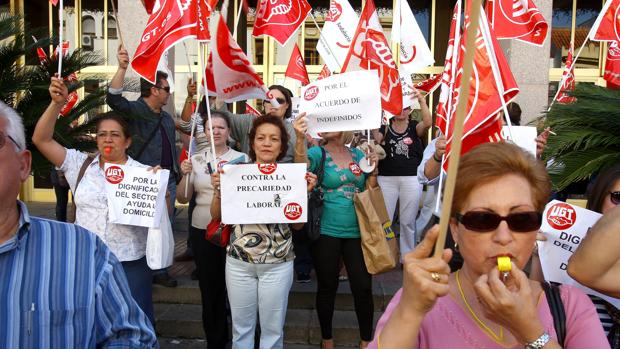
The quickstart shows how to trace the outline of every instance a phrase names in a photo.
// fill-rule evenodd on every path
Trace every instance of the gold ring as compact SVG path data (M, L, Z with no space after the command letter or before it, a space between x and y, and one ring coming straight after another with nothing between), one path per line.
M439 274L435 272L431 272L430 274L432 279L436 282L439 282L440 280L440 276Z

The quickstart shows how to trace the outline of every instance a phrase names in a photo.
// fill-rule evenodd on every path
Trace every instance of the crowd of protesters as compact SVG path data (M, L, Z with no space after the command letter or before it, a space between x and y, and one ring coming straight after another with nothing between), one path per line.
M64 178L72 193L76 208L75 225L29 217L26 205L15 199L31 168L21 118L10 108L0 104L0 228L0 294L4 295L0 326L6 335L0 347L157 347L152 297L152 281L173 288L177 283L165 270L151 271L145 260L147 228L109 223L103 173L105 163L171 170L167 191L168 213L174 219L174 202L191 203L188 250L194 260L201 295L203 328L209 348L253 348L257 339L261 348L283 348L288 295L294 280L308 282L314 268L316 281L316 309L321 331L321 348L334 349L333 323L336 292L345 270L353 296L361 348L608 348L620 348L620 319L618 308L568 285L550 286L542 280L535 248L544 208L551 195L550 181L543 163L517 146L506 142L482 144L462 157L451 210L449 242L441 257L430 257L438 234L433 217L437 200L442 201L437 185L447 141L440 135L427 142L432 116L424 96L415 91L420 106L419 119L408 108L372 134L377 145L353 146L352 132L326 132L308 143L308 122L303 112L292 122L292 92L281 85L271 86L262 117L231 114L222 103L207 114L205 100L198 109L193 150L188 159L179 162L175 130L191 134L195 84L190 81L181 120L177 121L164 110L171 93L166 73L158 72L155 85L142 79L140 99L131 102L121 95L129 58L122 46L118 52L119 65L106 98L112 111L98 116L95 137L97 147L93 155L64 147L54 140L54 125L69 92L61 79L53 77L49 89L52 102L38 121L32 142L55 167L56 179ZM209 223L222 217L220 177L225 162L266 164L298 162L307 164L306 182L309 193L316 185L324 195L319 238L313 241L305 240L304 224L235 224L227 246L215 245L203 237ZM616 166L599 175L588 196L588 209L605 214L569 262L568 271L576 280L613 297L620 294L618 279L620 168ZM403 283L374 329L373 278L365 265L360 230L353 201L355 194L379 185L391 220L399 222ZM564 313L562 332L557 326L557 305L541 295L556 293ZM497 257L511 257L511 271L502 277L497 268ZM510 105L511 121L520 123L519 105ZM539 156L549 135L548 128L537 139ZM371 168L368 172L361 171L361 161ZM228 326L228 314L232 321L232 336Z

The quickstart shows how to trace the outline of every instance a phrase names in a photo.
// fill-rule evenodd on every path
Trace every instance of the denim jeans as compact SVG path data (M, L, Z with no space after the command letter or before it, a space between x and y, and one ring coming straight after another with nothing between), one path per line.
M145 256L137 260L131 261L121 262L133 297L138 305L147 316L151 322L154 328L155 327L152 297L152 270L148 267Z
M249 263L230 257L226 257L226 281L231 311L233 335L233 349L243 349L254 348L254 337L258 310L261 331L260 342L260 349L283 349L284 325L288 301L288 296L293 280L293 261L274 264L257 264Z

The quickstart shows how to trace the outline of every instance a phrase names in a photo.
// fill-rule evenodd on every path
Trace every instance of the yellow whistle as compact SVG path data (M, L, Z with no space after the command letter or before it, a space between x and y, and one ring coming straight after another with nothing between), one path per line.
M499 256L501 257L497 257L498 270L502 273L509 273L511 270L511 261L510 257L506 256Z

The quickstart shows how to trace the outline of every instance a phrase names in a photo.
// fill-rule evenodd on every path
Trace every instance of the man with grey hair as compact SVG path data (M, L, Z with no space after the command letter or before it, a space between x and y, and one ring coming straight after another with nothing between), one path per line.
M152 325L133 299L123 270L117 259L96 235L79 226L30 216L25 204L17 199L21 185L30 176L31 154L26 148L25 136L21 117L12 109L0 101L0 190L0 281L0 334L0 348L101 348L112 347L135 348L158 348L157 342Z

